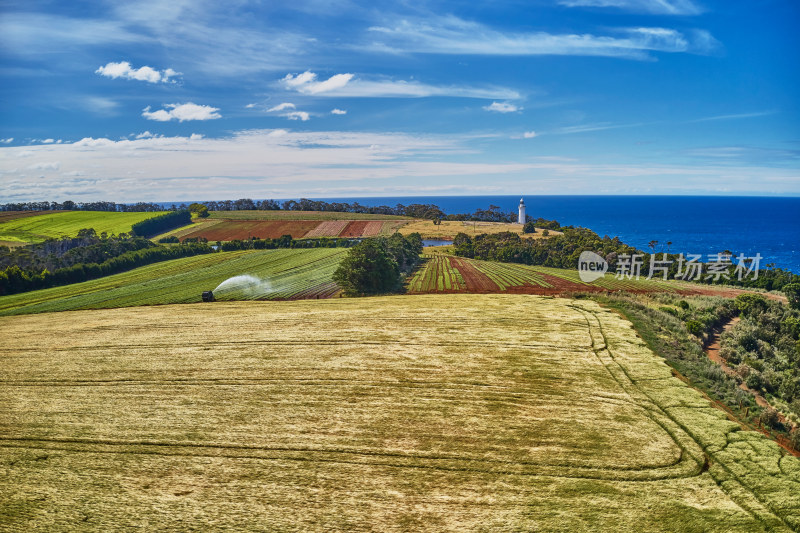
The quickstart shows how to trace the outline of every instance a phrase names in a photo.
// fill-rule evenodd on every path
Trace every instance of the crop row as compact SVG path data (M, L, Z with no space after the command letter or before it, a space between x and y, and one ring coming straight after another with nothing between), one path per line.
M537 271L575 284L579 287L598 287L607 290L654 291L664 291L671 292L675 290L675 285L671 282L665 282L659 279L655 279L648 280L645 276L641 276L640 279L617 279L614 274L608 273L603 277L590 283L585 283L581 280L577 270L563 269L547 267L536 266L528 267Z
M87 282L4 297L0 297L0 315L35 313L41 312L198 302L203 291L213 290L225 280L238 276L247 276L256 281L242 287L241 291L222 292L219 299L288 299L329 297L339 291L332 281L332 275L345 253L344 249L285 249L257 251L224 252L167 261Z
M500 292L510 290L515 292L546 293L569 291L625 290L638 292L645 291L673 291L677 288L672 284L657 280L637 279L616 279L614 275L609 274L589 284L582 281L577 270L572 270L470 259L439 254L428 255L426 261L414 274L408 284L408 293L420 293L450 291L483 292Z

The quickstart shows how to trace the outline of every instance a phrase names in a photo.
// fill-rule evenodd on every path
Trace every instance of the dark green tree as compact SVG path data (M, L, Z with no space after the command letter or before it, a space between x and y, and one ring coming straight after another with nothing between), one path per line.
M388 245L385 239L367 239L350 249L347 255L333 274L333 279L344 291L348 295L362 295L377 294L389 292L396 288L400 279L400 273L398 265L389 252Z
M791 283L783 286L783 291L786 295L788 300L789 306L794 309L800 309L800 283Z

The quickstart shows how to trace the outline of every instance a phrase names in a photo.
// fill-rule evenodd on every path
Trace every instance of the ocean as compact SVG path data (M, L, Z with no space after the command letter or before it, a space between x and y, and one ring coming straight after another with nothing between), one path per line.
M659 241L656 251L666 250L666 243L670 241L669 251L676 253L702 254L703 258L727 250L749 256L762 255L761 266L773 265L800 274L800 198L693 196L524 196L527 214L532 217L558 220L563 225L584 226L601 235L618 236L624 242L648 252L648 242ZM429 197L315 198L320 200L358 202L364 205L389 205L419 203L437 204L445 213L472 212L495 205L506 211L517 212L520 196L433 196Z

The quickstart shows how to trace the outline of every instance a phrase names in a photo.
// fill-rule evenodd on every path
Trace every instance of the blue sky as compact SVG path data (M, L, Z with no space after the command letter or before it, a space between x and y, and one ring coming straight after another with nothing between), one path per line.
M47 200L163 201L188 199L507 194L723 194L800 195L799 3L793 0L552 0L373 2L316 0L207 2L199 1L63 2L58 1L0 2L0 201Z

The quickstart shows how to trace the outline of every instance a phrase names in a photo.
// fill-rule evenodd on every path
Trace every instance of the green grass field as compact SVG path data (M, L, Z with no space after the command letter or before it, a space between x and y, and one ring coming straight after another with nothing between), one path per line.
M52 213L44 211L37 215L0 222L0 240L32 243L44 241L48 238L75 237L80 229L93 228L99 234L103 232L116 234L130 232L132 224L162 214L158 212L151 213L141 212L122 213L112 212L80 211L69 211Z
M157 263L107 277L71 285L0 297L0 315L20 314L83 309L93 309L194 302L199 301L202 291L212 290L228 278L245 275L269 282L262 283L247 279L216 293L217 299L259 299L328 297L339 291L330 278L347 250L342 249L283 249L277 250L226 252L190 257Z
M787 531L800 528L800 462L757 433L743 431L682 382L642 342L626 320L590 301L522 295L471 295L451 294L286 302L237 302L76 312L0 318L0 382L0 524L8 531L132 530L341 531Z

